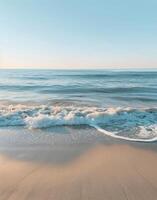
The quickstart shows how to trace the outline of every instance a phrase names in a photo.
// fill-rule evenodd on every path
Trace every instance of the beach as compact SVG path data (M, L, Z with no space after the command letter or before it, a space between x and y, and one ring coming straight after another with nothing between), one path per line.
M41 146L35 149L22 148L6 149L0 155L0 200L23 200L27 199L40 200L46 199L65 200L81 199L114 200L140 200L155 200L157 196L157 175L156 171L157 165L157 153L154 144L145 144L141 146L129 144L120 143L118 144L113 144L109 143L89 145L83 144L78 144L52 148L47 148ZM154 145L154 149L150 148Z
M0 200L157 200L157 0L144 1L140 0L122 0L118 1L96 0L0 0L0 20L1 24L0 37Z
M114 71L110 70L106 71L94 70L28 70L1 70L0 79L0 195L0 200L157 200L157 149L156 145L157 137L157 108L156 104L157 98L156 92L157 78L157 71Z
M102 135L94 129L82 128L69 129L78 135L82 132L85 136L87 132L91 132L91 135L96 135L94 138L89 135L84 138L80 137L79 139L75 140L67 134L62 134L57 138L55 143L52 143L51 136L53 140L53 135L49 135L49 139L45 140L47 132L40 133L40 138L36 141L32 131L20 130L17 134L17 130L11 129L7 132L6 129L0 132L1 147L0 150L0 199L3 200L9 199L10 200L41 200L45 199L66 200L80 199L115 200L140 200L155 200L157 196L157 175L156 171L157 165L157 154L156 143L146 143L132 142L115 139L111 137ZM36 130L34 134L39 135L39 134ZM16 138L15 134L20 136ZM23 136L27 134L27 137Z

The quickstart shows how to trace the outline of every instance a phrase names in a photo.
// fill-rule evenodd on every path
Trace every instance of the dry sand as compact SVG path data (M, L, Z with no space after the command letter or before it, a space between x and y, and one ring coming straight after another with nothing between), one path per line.
M118 145L98 145L81 153L79 156L72 156L72 159L68 160L68 156L70 153L66 154L66 148L61 151L64 162L38 162L34 153L34 160L20 159L19 160L13 156L5 154L0 154L0 200L50 200L109 200L157 200L157 155L156 151L120 144ZM47 150L46 152L38 151L40 157L46 157L51 160L54 155ZM74 147L69 147L68 152L79 151ZM65 158L67 158L67 162L65 162Z

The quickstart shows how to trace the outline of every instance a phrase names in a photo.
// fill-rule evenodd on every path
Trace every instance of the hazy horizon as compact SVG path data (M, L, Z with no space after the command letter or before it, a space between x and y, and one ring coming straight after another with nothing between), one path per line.
M115 66L109 67L105 67L107 66L101 67L85 67L87 66L81 67L74 67L76 66L70 67L61 67L63 66L57 67L52 67L42 66L43 67L33 66L35 67L27 66L23 67L25 66L18 67L14 66L5 67L7 66L0 66L0 70L8 69L9 70L14 69L21 70L19 69L38 70L96 70L94 71L99 70L125 70L123 71L128 70L134 70L132 71L140 70L144 70L148 71L155 70L156 72L157 68L157 67L141 67L143 66L139 67L140 66L136 67L128 67L130 66L124 67L113 67Z

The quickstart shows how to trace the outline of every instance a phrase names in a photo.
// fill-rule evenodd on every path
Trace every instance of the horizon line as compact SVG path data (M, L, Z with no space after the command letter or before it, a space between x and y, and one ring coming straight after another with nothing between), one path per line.
M13 67L15 66L4 67L0 66L0 70L4 70L6 69L10 70L12 69L21 70L19 69L32 70L30 69L35 70L157 70L157 67L119 67L121 66L117 67L112 66L114 67L85 67L87 68L79 67L72 68L70 67Z

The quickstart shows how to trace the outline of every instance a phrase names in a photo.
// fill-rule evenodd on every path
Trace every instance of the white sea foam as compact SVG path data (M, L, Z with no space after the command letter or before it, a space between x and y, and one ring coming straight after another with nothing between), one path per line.
M104 108L92 107L84 106L80 107L76 105L74 106L49 106L43 105L39 106L21 105L12 105L8 106L4 105L0 105L0 126L24 126L28 128L46 128L55 126L70 125L88 125L94 127L99 131L106 135L121 139L133 141L140 141L151 142L157 140L157 108L138 109L128 108Z
M149 135L146 135L148 136L143 138L143 135L142 136L141 140L140 138L133 138L126 136L117 135L117 132L110 132L105 130L101 128L97 125L93 125L93 127L94 127L99 131L104 134L115 138L129 141L140 142L152 142L157 141L157 131L156 134L153 138L149 138ZM143 128L144 130L145 133L145 128ZM141 133L140 134L144 134L142 133Z

